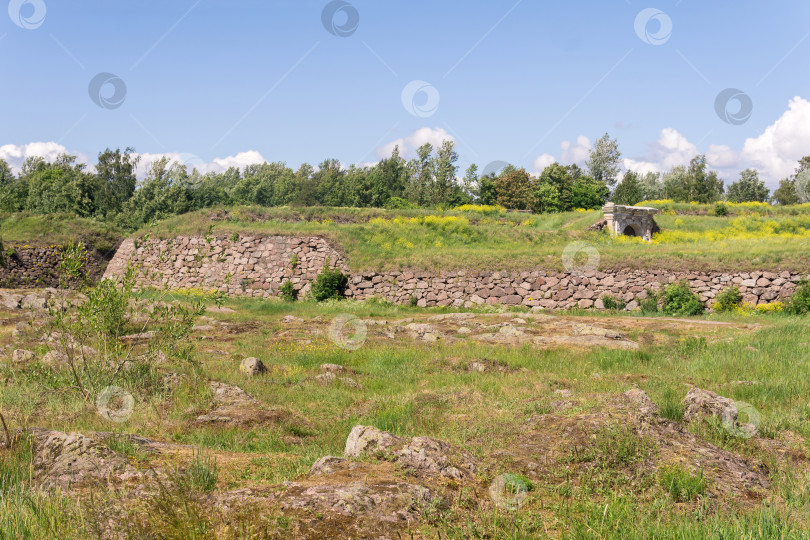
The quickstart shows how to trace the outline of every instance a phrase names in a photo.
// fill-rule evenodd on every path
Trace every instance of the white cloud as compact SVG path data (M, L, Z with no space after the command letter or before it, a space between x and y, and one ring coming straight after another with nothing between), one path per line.
M729 147L725 145L717 145L711 144L706 154L707 163L712 167L719 169L737 169L740 164L740 155Z
M257 151L238 152L235 156L229 156L222 158L216 158L212 161L207 163L194 154L174 152L166 153L149 153L137 154L140 158L136 171L138 178L145 178L149 170L154 162L164 157L168 158L172 162L184 163L189 173L194 169L203 174L210 173L221 173L226 171L231 167L242 169L247 165L264 163L266 159Z
M622 161L623 166L625 170L631 170L643 174L650 173L648 172L658 173L662 172L662 168L660 164L647 161L624 158Z
M735 181L742 170L749 167L758 169L763 180L773 188L779 180L794 173L798 162L804 156L810 154L810 102L800 97L794 97L789 103L788 109L758 137L747 138L740 152L726 145L711 144L704 152L709 166L719 171L721 177L729 181ZM647 154L637 159L623 158L623 168L642 172L662 172L678 165L687 165L692 158L701 153L697 146L673 128L664 128L657 141L651 145Z
M665 128L661 132L657 141L651 144L646 155L638 159L624 158L622 162L625 170L633 170L641 173L654 172L662 172L679 165L688 165L689 161L698 154L697 147L676 130L672 128Z
M230 156L223 158L215 158L211 163L207 165L207 172L214 172L219 173L227 171L230 167L235 167L242 169L248 165L265 163L266 159L257 151L249 151L237 153L235 156Z
M794 173L798 161L804 156L810 154L810 102L798 96L790 100L788 110L758 137L746 139L742 152L743 157L760 170L762 176L773 183Z
M439 148L443 140L450 140L455 142L454 137L441 128L434 128L424 127L416 130L409 136L392 141L381 147L376 150L377 155L381 160L390 157L395 146L399 146L399 151L401 156L410 158L416 156L416 149L428 142L435 148Z
M576 140L576 144L566 140L561 143L561 148L562 152L561 157L561 163L566 165L571 164L583 165L589 157L591 149L591 142L585 135L579 135Z
M77 156L77 162L87 165L89 162L87 157L83 154L73 153L69 152L67 148L62 145L55 142L34 142L24 145L7 144L0 147L0 158L7 162L15 173L19 173L25 160L30 157L41 157L48 161L54 161L59 154L65 153Z
M184 163L190 173L195 167L201 173L219 173L227 171L231 167L242 169L247 165L264 163L266 159L257 151L252 150L221 158L216 158L212 161L207 163L194 154L177 152L163 153L147 153L135 154L140 160L136 169L136 173L139 178L144 178L153 163L163 157L167 157L170 161ZM77 156L77 162L85 164L88 171L94 171L94 164L83 154L71 151L64 146L55 142L34 142L24 145L7 144L0 147L0 158L7 161L15 173L19 174L23 163L29 157L41 157L50 162L54 161L58 155L64 153Z
M542 154L535 159L533 163L533 173L535 176L540 175L545 168L557 161L553 155L547 154Z

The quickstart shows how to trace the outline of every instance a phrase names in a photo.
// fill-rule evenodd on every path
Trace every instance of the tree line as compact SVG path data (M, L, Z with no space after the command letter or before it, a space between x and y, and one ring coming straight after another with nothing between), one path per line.
M497 204L510 209L558 213L576 208L597 209L610 199L618 204L635 204L643 200L670 199L680 202L769 201L780 204L797 204L796 176L810 167L810 155L801 160L794 176L782 180L772 196L754 169L747 169L726 189L717 172L709 169L704 155L696 156L687 167L678 166L663 174L628 171L619 180L621 157L617 141L606 134L596 142L584 167L552 163L537 176L511 165L482 175L474 163L459 178L458 157L453 141L444 141L436 149L428 142L417 149L415 158L406 161L395 147L391 155L372 166L344 168L336 159L324 160L317 168L305 163L295 171L282 162L258 164L207 174L165 157L153 162L142 182L135 177L139 158L132 148L101 151L93 173L74 156L63 154L51 162L39 157L28 157L17 175L4 160L0 160L0 212L25 211L36 214L65 213L111 221L124 228L132 230L152 221L207 207L252 204L264 206L407 207L452 207L470 203Z

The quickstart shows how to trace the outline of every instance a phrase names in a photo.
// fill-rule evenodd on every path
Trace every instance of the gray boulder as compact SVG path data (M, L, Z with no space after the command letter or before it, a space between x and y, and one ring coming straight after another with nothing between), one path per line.
M246 358L240 363L239 370L241 373L249 377L256 376L266 372L266 368L262 361L257 358L253 357Z

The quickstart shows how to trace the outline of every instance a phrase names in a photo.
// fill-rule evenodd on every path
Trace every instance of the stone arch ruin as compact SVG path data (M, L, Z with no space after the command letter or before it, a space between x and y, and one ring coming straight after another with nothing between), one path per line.
M639 236L647 240L651 240L652 234L660 230L653 217L660 211L655 208L617 205L611 202L603 207L604 216L606 221L606 227L612 235L618 235Z

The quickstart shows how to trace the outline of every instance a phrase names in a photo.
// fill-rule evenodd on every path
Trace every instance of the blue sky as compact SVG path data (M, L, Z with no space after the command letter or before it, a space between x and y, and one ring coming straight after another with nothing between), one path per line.
M795 0L773 2L669 0L654 3L623 0L551 2L536 0L493 2L354 0L337 11L333 23L340 28L354 12L360 23L344 37L331 34L321 21L327 1L292 0L274 1L176 0L157 2L11 0L9 17L0 9L0 66L5 84L0 85L0 155L16 166L25 155L67 149L92 163L103 148L132 146L148 160L158 154L197 156L199 163L240 164L253 160L285 161L292 166L334 157L345 163L375 162L397 142L408 152L419 143L451 137L457 142L461 166L503 160L534 171L551 161L581 162L589 143L606 131L618 138L628 168L660 171L706 151L710 162L731 180L744 166L757 166L771 185L792 171L797 159L810 152L810 2ZM98 73L111 73L127 85L121 106L107 109L94 103L87 90ZM753 109L745 121L728 123L717 114L714 100L725 88L737 88L749 98ZM637 34L635 20L649 7L658 13ZM423 91L403 101L402 91L413 81L424 81ZM732 100L727 109L733 117L740 103ZM110 97L113 87L106 85L102 96Z

